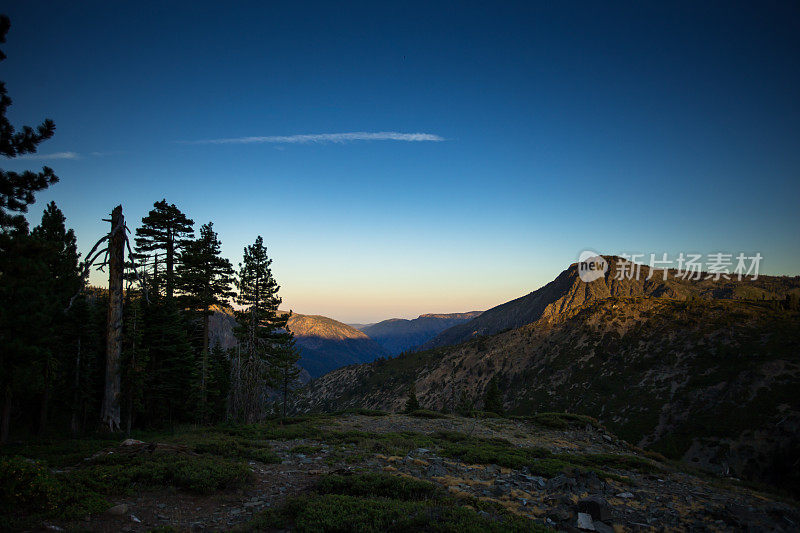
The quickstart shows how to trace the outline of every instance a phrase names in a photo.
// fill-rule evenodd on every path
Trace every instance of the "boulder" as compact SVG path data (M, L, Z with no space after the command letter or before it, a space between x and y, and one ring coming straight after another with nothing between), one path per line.
M604 499L598 496L591 496L578 501L578 512L589 514L593 520L607 521L611 518L611 514L609 505Z

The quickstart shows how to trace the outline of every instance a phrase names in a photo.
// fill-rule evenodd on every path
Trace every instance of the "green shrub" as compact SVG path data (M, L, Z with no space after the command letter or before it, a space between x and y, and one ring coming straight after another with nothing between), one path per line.
M597 428L602 428L601 424L595 419L588 416L570 413L562 413L546 412L537 414L530 416L513 416L514 419L530 421L542 426L554 429L566 429L572 427L583 427L587 425Z
M414 417L423 418L435 419L442 418L448 417L445 414L429 410L423 409L417 409L407 414Z
M52 473L42 464L18 457L0 457L0 524L0 530L22 529L26 525L41 518L51 517L67 519L75 519L89 514L102 512L109 507L109 502L79 482L66 475L57 475Z
M353 414L365 416L381 417L390 415L386 411L361 408L353 408L351 409L347 409L336 414Z
M527 448L515 448L502 444L483 441L472 442L461 442L447 443L442 446L441 454L468 464L494 464L511 468L517 468L530 465L535 459L544 458L550 456L550 452L546 449L533 447Z
M646 459L631 455L614 454L604 453L599 453L595 454L559 454L555 456L563 460L582 466L609 467L627 470L633 470L644 473L655 473L663 470L661 467Z
M18 444L14 443L4 444L0 449L0 455L7 456L24 456L45 462L50 467L63 467L76 465L84 459L105 448L119 444L119 439L67 439L59 441L40 440Z
M173 487L204 494L228 488L237 488L245 484L251 476L251 472L244 463L209 455L190 456L156 451L151 454L128 456L120 454L111 454L97 458L91 465L72 472L70 476L78 479L87 486L98 492L107 493L128 493L135 483L147 487Z
M296 454L311 454L319 452L321 450L320 446L311 445L303 444L304 445L299 445L292 448L289 452Z
M213 454L226 458L235 458L255 460L264 463L280 463L282 459L272 451L267 443L212 433L208 434L187 436L180 440L189 443L196 452Z
M363 473L348 476L336 475L329 475L322 479L318 487L318 491L323 494L336 494L353 496L394 498L404 500L422 500L434 498L440 491L434 484L419 480L402 477L376 473Z
M276 528L289 528L297 532L390 532L405 533L409 531L448 532L458 533L543 531L542 528L525 519L508 515L493 518L482 516L470 508L459 506L454 501L407 501L384 498L366 498L336 494L326 494L291 499L281 508L267 511L245 526L246 531L272 530Z

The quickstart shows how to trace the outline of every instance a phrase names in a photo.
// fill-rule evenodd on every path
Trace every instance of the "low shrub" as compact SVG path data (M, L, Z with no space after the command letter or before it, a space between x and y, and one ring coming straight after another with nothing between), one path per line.
M545 531L542 527L500 509L489 508L489 512L477 513L473 507L467 507L431 483L383 474L364 473L347 476L329 475L321 480L316 493L301 497L291 498L281 507L268 510L240 527L238 531L272 531L276 529L290 529L297 532L399 532L416 531L439 532L502 532Z
M446 418L447 415L435 411L424 409L417 409L407 414L411 416L419 418L427 418L431 419Z
M335 494L365 497L379 497L406 500L425 500L434 498L442 492L434 484L419 480L396 476L374 473L363 473L351 475L329 475L322 479L317 490L322 494Z
M52 518L75 519L89 514L102 512L110 506L104 498L69 476L53 474L42 464L19 457L2 457L0 463L0 530L12 530L21 529L40 518Z
M245 463L210 455L184 455L157 451L152 453L135 455L111 454L96 458L91 465L74 471L69 475L95 491L103 493L128 493L135 484L147 487L173 487L198 493L205 494L228 488L237 488L245 484L252 475Z
M280 457L274 453L266 442L211 433L207 433L181 437L181 441L188 443L196 452L212 454L227 458L234 458L247 459L269 464L270 463L281 463Z

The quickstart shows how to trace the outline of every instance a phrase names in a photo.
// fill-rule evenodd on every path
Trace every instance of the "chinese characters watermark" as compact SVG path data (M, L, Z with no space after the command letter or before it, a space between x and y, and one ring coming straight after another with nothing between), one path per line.
M587 283L605 276L613 266L611 274L615 280L634 279L638 280L643 277L648 280L658 277L665 281L670 277L687 280L711 280L715 281L735 279L739 281L744 279L758 280L759 270L763 257L759 252L752 255L717 252L706 255L682 252L672 258L666 253L659 254L651 253L647 262L647 254L620 254L610 263L608 258L591 251L584 251L579 255L578 268L580 279ZM642 267L649 267L644 274Z

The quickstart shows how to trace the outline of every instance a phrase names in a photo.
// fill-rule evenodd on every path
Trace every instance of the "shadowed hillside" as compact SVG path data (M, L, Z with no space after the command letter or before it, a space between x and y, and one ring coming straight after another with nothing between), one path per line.
M372 361L387 354L382 347L362 332L345 324L324 316L293 314L288 323L289 329L294 333L297 345L301 352L300 366L312 377L317 377L327 372L343 366ZM211 335L212 343L220 343L225 349L235 345L233 331L235 320L228 310L216 309L211 319Z
M432 339L439 333L451 327L468 321L481 314L479 310L463 313L437 314L424 314L415 319L388 319L375 324L362 325L358 328L383 347L389 355L395 355L418 347Z

